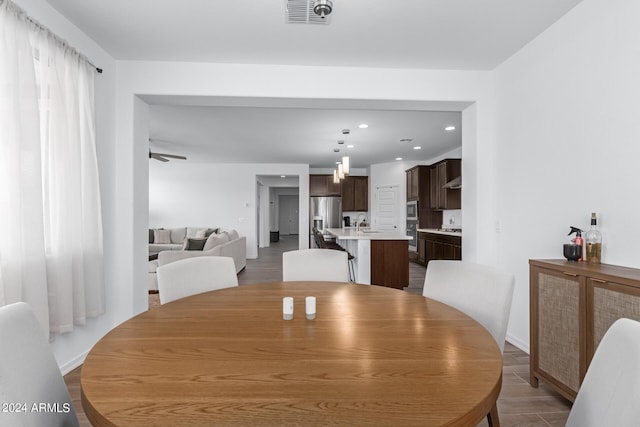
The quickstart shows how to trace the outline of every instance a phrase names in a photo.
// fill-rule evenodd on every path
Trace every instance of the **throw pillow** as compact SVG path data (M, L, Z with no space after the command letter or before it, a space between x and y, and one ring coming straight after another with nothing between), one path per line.
M180 228L175 228L169 230L171 231L170 238L170 242L168 243L183 243L184 239L186 236L186 227L178 227Z
M239 238L239 234L238 233L235 229L228 232L229 239L230 241L235 240Z
M205 237L210 237L210 235L215 234L217 234L219 230L218 228L213 228L215 229L210 228L208 229L207 229L205 233Z
M183 250L199 250L199 251L203 250L204 246L208 239L204 238L185 238L183 248Z
M206 235L207 229L198 229L195 234L195 238L205 238L205 240L208 236Z
M149 229L149 244L155 243L154 242L154 231L153 229Z
M171 230L164 230L156 229L158 230L154 230L154 242L157 244L170 244L171 242Z
M207 240L203 248L204 252L205 251L209 250L221 244L225 243L229 241L229 239L227 235L222 235L212 234Z

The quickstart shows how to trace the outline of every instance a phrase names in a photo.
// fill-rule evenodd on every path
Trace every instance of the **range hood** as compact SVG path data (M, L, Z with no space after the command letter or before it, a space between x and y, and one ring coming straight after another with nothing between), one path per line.
M444 189L461 189L461 176L458 176L445 184L441 187Z

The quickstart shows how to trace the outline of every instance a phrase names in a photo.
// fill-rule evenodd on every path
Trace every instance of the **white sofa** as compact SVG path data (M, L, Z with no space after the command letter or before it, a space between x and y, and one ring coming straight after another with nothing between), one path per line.
M246 267L246 237L238 235L234 230L217 234L212 234L207 240L207 244L212 247L205 246L204 250L164 250L158 253L158 258L149 262L149 291L158 291L157 283L156 269L160 266L183 259L201 256L224 256L233 258L237 274Z
M176 227L178 228L155 229L149 229L149 256L155 255L162 251L173 250L182 250L184 245L185 238L209 237L212 234L218 233L219 229L217 228L199 227ZM161 232L164 232L169 237L169 241L158 241Z

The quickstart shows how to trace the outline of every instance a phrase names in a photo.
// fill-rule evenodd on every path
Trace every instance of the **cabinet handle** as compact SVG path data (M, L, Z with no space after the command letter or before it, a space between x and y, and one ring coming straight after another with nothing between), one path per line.
M574 273L567 272L563 272L563 274L574 277L577 277L578 275Z
M591 278L590 277L591 281L599 283L607 283L607 281L605 280L603 280L595 278Z

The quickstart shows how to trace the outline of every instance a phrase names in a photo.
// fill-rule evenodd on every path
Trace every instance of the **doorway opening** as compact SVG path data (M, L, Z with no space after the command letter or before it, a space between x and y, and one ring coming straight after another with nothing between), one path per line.
M299 176L269 175L258 175L257 180L258 189L257 194L259 199L256 205L258 210L256 217L258 222L257 226L259 238L258 248L267 248L272 243L278 242L281 236L298 236L300 228L300 201Z

